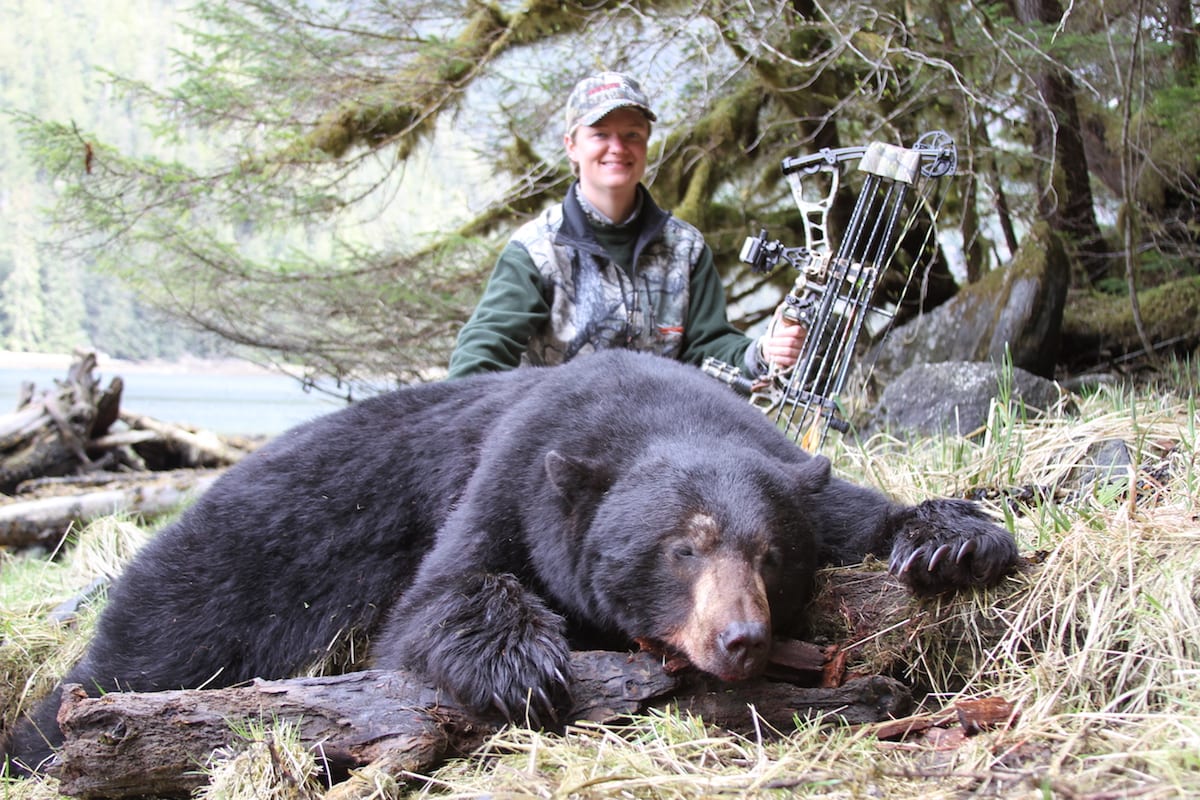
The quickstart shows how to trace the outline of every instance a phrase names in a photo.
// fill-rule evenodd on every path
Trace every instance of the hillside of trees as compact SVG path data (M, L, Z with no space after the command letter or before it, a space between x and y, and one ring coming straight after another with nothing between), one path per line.
M117 277L94 269L94 259L82 254L58 252L54 244L61 235L45 216L62 184L32 160L13 112L29 113L89 131L123 149L147 153L159 148L135 104L117 97L107 83L105 70L162 85L169 81L173 67L172 47L183 40L177 0L48 0L36 3L23 0L0 0L0 123L0 257L0 349L35 352L68 352L77 347L92 347L119 358L172 357L187 352L206 355L221 347L214 338L197 334L138 300L134 290Z
M90 286L93 271L121 278L141 303L229 343L256 347L342 380L365 374L410 376L444 363L454 332L473 307L500 243L517 224L560 196L570 179L558 123L565 94L579 77L600 67L640 75L661 115L653 137L651 182L658 202L704 230L728 283L739 323L752 324L763 312L737 256L742 240L762 227L800 244L803 225L778 169L784 157L877 140L907 145L931 129L949 131L960 149L959 171L938 221L946 249L943 265L964 282L1007 267L1032 223L1045 220L1070 253L1070 290L1085 299L1124 297L1146 346L1136 300L1143 289L1181 281L1194 293L1197 274L1197 18L1192 0L930 2L624 3L482 5L451 0L357 3L202 0L183 9L145 0L113 14L16 9L31 24L9 26L3 35L42 60L17 72L63 105L41 101L14 119L39 185L52 186L60 260L49 261L15 234L3 265L6 337L23 324L44 341L65 341L128 297ZM55 83L56 70L90 59L112 71L113 81L69 91ZM31 219L36 200L10 194L3 201L9 219ZM34 294L13 289L41 283L42 312L16 308ZM139 311L121 312L120 323L141 329ZM57 323L29 323L54 307ZM108 36L112 50L89 52ZM48 41L30 48L31 30Z

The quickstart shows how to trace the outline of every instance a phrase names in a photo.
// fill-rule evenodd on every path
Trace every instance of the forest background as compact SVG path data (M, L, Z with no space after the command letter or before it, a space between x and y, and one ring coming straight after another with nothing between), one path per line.
M55 178L39 167L22 144L13 111L23 111L81 126L126 151L144 150L153 138L142 126L144 119L130 102L117 98L104 81L104 70L163 85L172 73L172 46L183 41L174 0L134 0L130 2L49 0L43 3L0 0L0 113L0 139L0 349L25 352L68 353L77 347L92 347L114 356L131 359L213 353L214 342L157 313L136 299L135 291L118 277L96 269L95 258L65 256L48 245L57 235L46 213L54 202Z
M1124 296L1138 321L1137 289L1197 296L1197 22L1192 0L1111 0L1063 5L1056 0L982 2L598 3L316 2L136 0L128 3L0 0L0 142L0 348L57 352L84 345L124 358L215 353L237 346L341 380L383 375L406 379L444 363L455 332L476 300L499 247L519 222L560 196L571 176L561 148L561 103L576 79L598 68L626 69L642 77L660 114L652 149L652 189L660 203L704 230L727 282L735 321L749 327L779 298L792 276L777 275L778 291L766 292L736 259L743 238L763 228L795 245L803 242L802 223L778 168L785 157L874 140L910 144L928 130L948 130L959 145L959 171L938 221L945 249L927 296L930 305L1012 261L1030 226L1043 219L1071 253L1067 281L1075 296Z

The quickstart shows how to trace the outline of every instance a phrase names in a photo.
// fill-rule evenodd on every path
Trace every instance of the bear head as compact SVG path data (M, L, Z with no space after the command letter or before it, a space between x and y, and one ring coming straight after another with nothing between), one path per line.
M615 467L601 459L572 457L552 450L545 457L546 472L564 507L567 539L578 566L570 580L572 599L581 618L599 620L628 639L661 648L702 671L731 682L761 674L768 660L773 632L791 624L809 599L818 559L817 534L806 519L805 502L829 482L829 460L820 457L787 464L752 449L714 441L708 446L669 440L652 444ZM553 588L554 576L543 576Z

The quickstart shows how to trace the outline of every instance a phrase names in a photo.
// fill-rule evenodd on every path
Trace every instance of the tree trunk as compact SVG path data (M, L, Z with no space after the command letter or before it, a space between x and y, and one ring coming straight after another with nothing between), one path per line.
M1035 77L1043 108L1033 109L1034 155L1044 166L1038 177L1038 210L1041 217L1049 220L1054 230L1062 233L1090 281L1106 275L1114 266L1095 217L1095 206L1090 185L1090 171L1085 151L1074 80L1065 67L1050 63ZM1025 23L1057 24L1064 15L1059 0L1011 0L1017 19Z
M1172 59L1173 67L1180 76L1187 75L1196 66L1198 59L1198 50L1197 46L1198 30L1194 0L1170 0L1167 4L1167 14L1172 46Z

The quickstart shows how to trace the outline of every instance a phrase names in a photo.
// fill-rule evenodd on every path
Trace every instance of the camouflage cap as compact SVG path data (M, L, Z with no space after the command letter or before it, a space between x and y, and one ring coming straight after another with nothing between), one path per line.
M566 132L569 137L579 125L593 125L606 115L619 108L636 108L651 122L656 121L657 117L649 107L648 99L637 81L629 76L615 72L602 72L583 79L576 85L567 102L565 115L566 119Z

